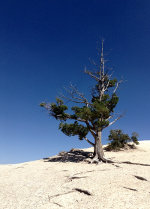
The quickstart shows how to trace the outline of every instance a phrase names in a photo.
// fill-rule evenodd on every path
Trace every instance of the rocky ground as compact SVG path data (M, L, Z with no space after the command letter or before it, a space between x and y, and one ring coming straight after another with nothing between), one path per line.
M60 208L71 209L137 209L150 209L150 141L142 141L137 147L137 149L128 150L116 152L105 152L106 157L117 162L113 164L89 164L85 161L84 163L85 153L91 153L92 148L81 150L73 150L68 153L64 152L57 156L36 161L10 165L0 165L0 209L56 209Z

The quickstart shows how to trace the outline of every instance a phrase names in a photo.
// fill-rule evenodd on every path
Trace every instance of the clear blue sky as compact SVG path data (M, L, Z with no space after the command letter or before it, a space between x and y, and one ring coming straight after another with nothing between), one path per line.
M75 137L67 137L58 131L58 123L54 119L50 119L47 113L38 105L43 101L48 101L53 102L63 86L67 86L70 81L74 84L78 85L79 89L87 94L91 83L90 79L83 73L84 67L89 65L89 57L94 58L96 55L97 40L104 36L105 40L105 51L108 55L110 61L109 65L113 67L115 76L119 78L123 77L126 82L122 84L119 90L120 101L118 105L117 111L122 112L126 111L126 115L110 128L114 129L119 127L129 134L135 131L139 133L141 140L150 139L149 129L150 103L150 26L150 0L85 0L23 0L6 0L0 2L0 111L0 163L15 163L39 159L53 155L63 150L68 150L74 147L88 147L87 143L79 140ZM105 144L109 132L106 130L103 134L103 143Z

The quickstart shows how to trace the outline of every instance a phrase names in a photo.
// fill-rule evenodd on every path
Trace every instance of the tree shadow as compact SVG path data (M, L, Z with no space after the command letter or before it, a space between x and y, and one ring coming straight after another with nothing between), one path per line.
M44 158L43 157L44 162L72 162L76 163L81 162L88 162L87 159L92 159L93 155L93 152L83 151L85 150L74 149L72 149L68 152L63 151L61 152L57 155L52 157ZM135 165L146 166L150 166L150 164L135 163L128 161L125 161L121 162L114 162L113 165L117 167L121 167L115 164L128 164Z
M81 150L76 149L72 149L68 152L64 152L66 151L61 152L56 156L47 158L43 158L44 162L74 162L76 163L81 162L87 159L88 158L92 158L93 154L92 152L88 152Z

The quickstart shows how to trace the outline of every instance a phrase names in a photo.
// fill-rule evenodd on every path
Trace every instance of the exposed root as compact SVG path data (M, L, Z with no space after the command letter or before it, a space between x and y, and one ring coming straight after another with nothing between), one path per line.
M98 164L102 162L97 158L92 158L94 159L90 158L88 158L83 161L87 162L91 164L92 163Z
M91 163L93 163L98 164L102 162L103 161L100 161L97 157L93 157L95 158L91 159Z
M101 158L102 162L107 163L115 163L115 162L109 159L107 159L103 157Z
M100 157L100 160L96 155L92 160L94 162L98 162L109 163L113 163L115 162L109 159L103 158L105 157Z
M109 159L107 159L103 157L100 158L100 159L96 156L92 158L93 159L89 158L85 159L86 162L91 163L99 164L100 163L115 163L115 162Z

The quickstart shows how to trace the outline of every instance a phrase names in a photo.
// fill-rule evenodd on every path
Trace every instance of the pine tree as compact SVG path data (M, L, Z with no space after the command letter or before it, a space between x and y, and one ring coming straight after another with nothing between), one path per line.
M102 42L101 52L99 58L99 63L96 71L94 72L86 69L85 72L87 74L93 79L94 79L96 83L94 87L92 92L90 101L83 95L85 94L80 93L76 87L72 85L67 89L66 89L69 94L69 98L63 95L61 99L57 98L55 103L41 103L41 106L47 109L49 113L49 115L60 121L59 128L62 132L68 136L73 136L77 135L80 140L85 140L94 147L93 159L92 162L100 162L98 161L107 162L112 162L111 160L105 159L101 139L102 135L102 131L113 124L119 119L121 118L121 115L115 118L116 114L115 115L114 110L118 102L119 98L116 93L118 88L121 81L117 81L117 79L112 79L112 75L105 71L105 62L103 52L103 40ZM67 110L68 110L68 106L64 104L63 99L67 99L79 105L77 106L72 106L71 110L72 110L73 114L69 114ZM88 133L91 133L93 140L93 142L87 138Z

